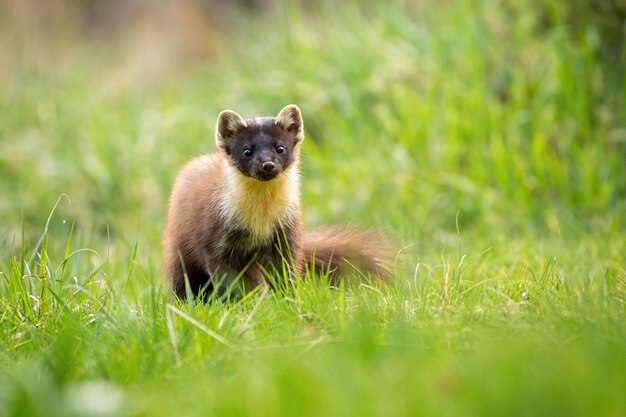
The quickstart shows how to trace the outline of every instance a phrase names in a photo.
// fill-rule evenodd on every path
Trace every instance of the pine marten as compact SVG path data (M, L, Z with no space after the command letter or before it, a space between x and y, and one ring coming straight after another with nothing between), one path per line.
M307 267L314 267L317 271L330 270L332 277L350 267L360 267L365 271L385 278L390 276L388 250L376 231L370 230L359 233L348 227L332 227L305 234L301 220L299 158L301 144L304 138L303 121L300 109L295 105L287 105L274 117L259 117L244 119L234 111L226 110L219 113L216 129L217 152L196 157L183 167L176 179L169 201L168 217L163 239L164 253L164 269L166 281L178 297L185 298L190 290L193 295L216 293L221 296L238 278L247 289L266 284L266 274L286 270L291 278L299 277Z

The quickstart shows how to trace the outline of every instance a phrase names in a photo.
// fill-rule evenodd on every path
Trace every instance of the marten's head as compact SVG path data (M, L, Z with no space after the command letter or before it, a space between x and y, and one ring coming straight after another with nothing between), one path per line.
M216 130L216 143L219 150L225 154L229 162L245 175L258 180L267 181L274 179L296 162L299 154L299 145L304 138L302 114L296 105L288 105L281 110L276 117L261 117L244 119L238 114L230 110L225 110L219 113Z

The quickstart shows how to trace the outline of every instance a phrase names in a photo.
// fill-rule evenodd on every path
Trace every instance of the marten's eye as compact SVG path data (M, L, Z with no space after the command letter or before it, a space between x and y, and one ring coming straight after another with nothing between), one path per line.
M250 157L254 154L253 153L252 149L248 148L247 147L244 151L244 155L248 157Z
M284 147L281 145L280 145L276 147L276 152L279 153L279 154L284 152Z

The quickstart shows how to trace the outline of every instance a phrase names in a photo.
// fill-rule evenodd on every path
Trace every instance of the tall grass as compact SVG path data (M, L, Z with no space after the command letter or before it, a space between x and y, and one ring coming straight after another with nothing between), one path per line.
M62 62L43 68L25 53L8 83L0 85L0 335L0 415L348 415L622 415L626 362L625 161L626 127L624 63L606 63L594 26L575 34L563 23L543 27L530 3L456 1L437 5L402 3L298 6L278 3L270 14L237 14L233 31L219 35L220 47L211 61L177 72L157 84L126 76L116 55L82 43ZM298 103L304 113L303 204L306 224L352 223L383 226L407 245L397 264L395 285L345 281L330 289L322 276L311 276L273 292L258 291L236 302L199 304L172 300L161 285L160 240L168 191L178 167L193 155L214 149L213 128L218 111L229 107L244 115L273 114L290 102Z

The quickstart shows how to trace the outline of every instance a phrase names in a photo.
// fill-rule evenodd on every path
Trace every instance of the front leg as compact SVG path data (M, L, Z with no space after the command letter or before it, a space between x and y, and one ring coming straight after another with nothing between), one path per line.
M217 272L210 274L216 279L212 282L218 290L218 296L222 297L224 296L238 298L257 287L267 285L264 275L262 267L265 268L265 265L259 263L258 255L251 256L247 263L243 262L244 257L242 254L240 265L224 267L220 268Z
M248 291L253 289L257 287L268 286L262 271L258 263L255 263L250 266L244 274L243 278L244 282L244 291Z
M293 224L282 226L276 232L273 245L273 262L276 268L279 272L283 272L283 267L288 272L290 279L298 278L303 272L303 256L300 242L302 238L302 227L300 221L296 220Z

